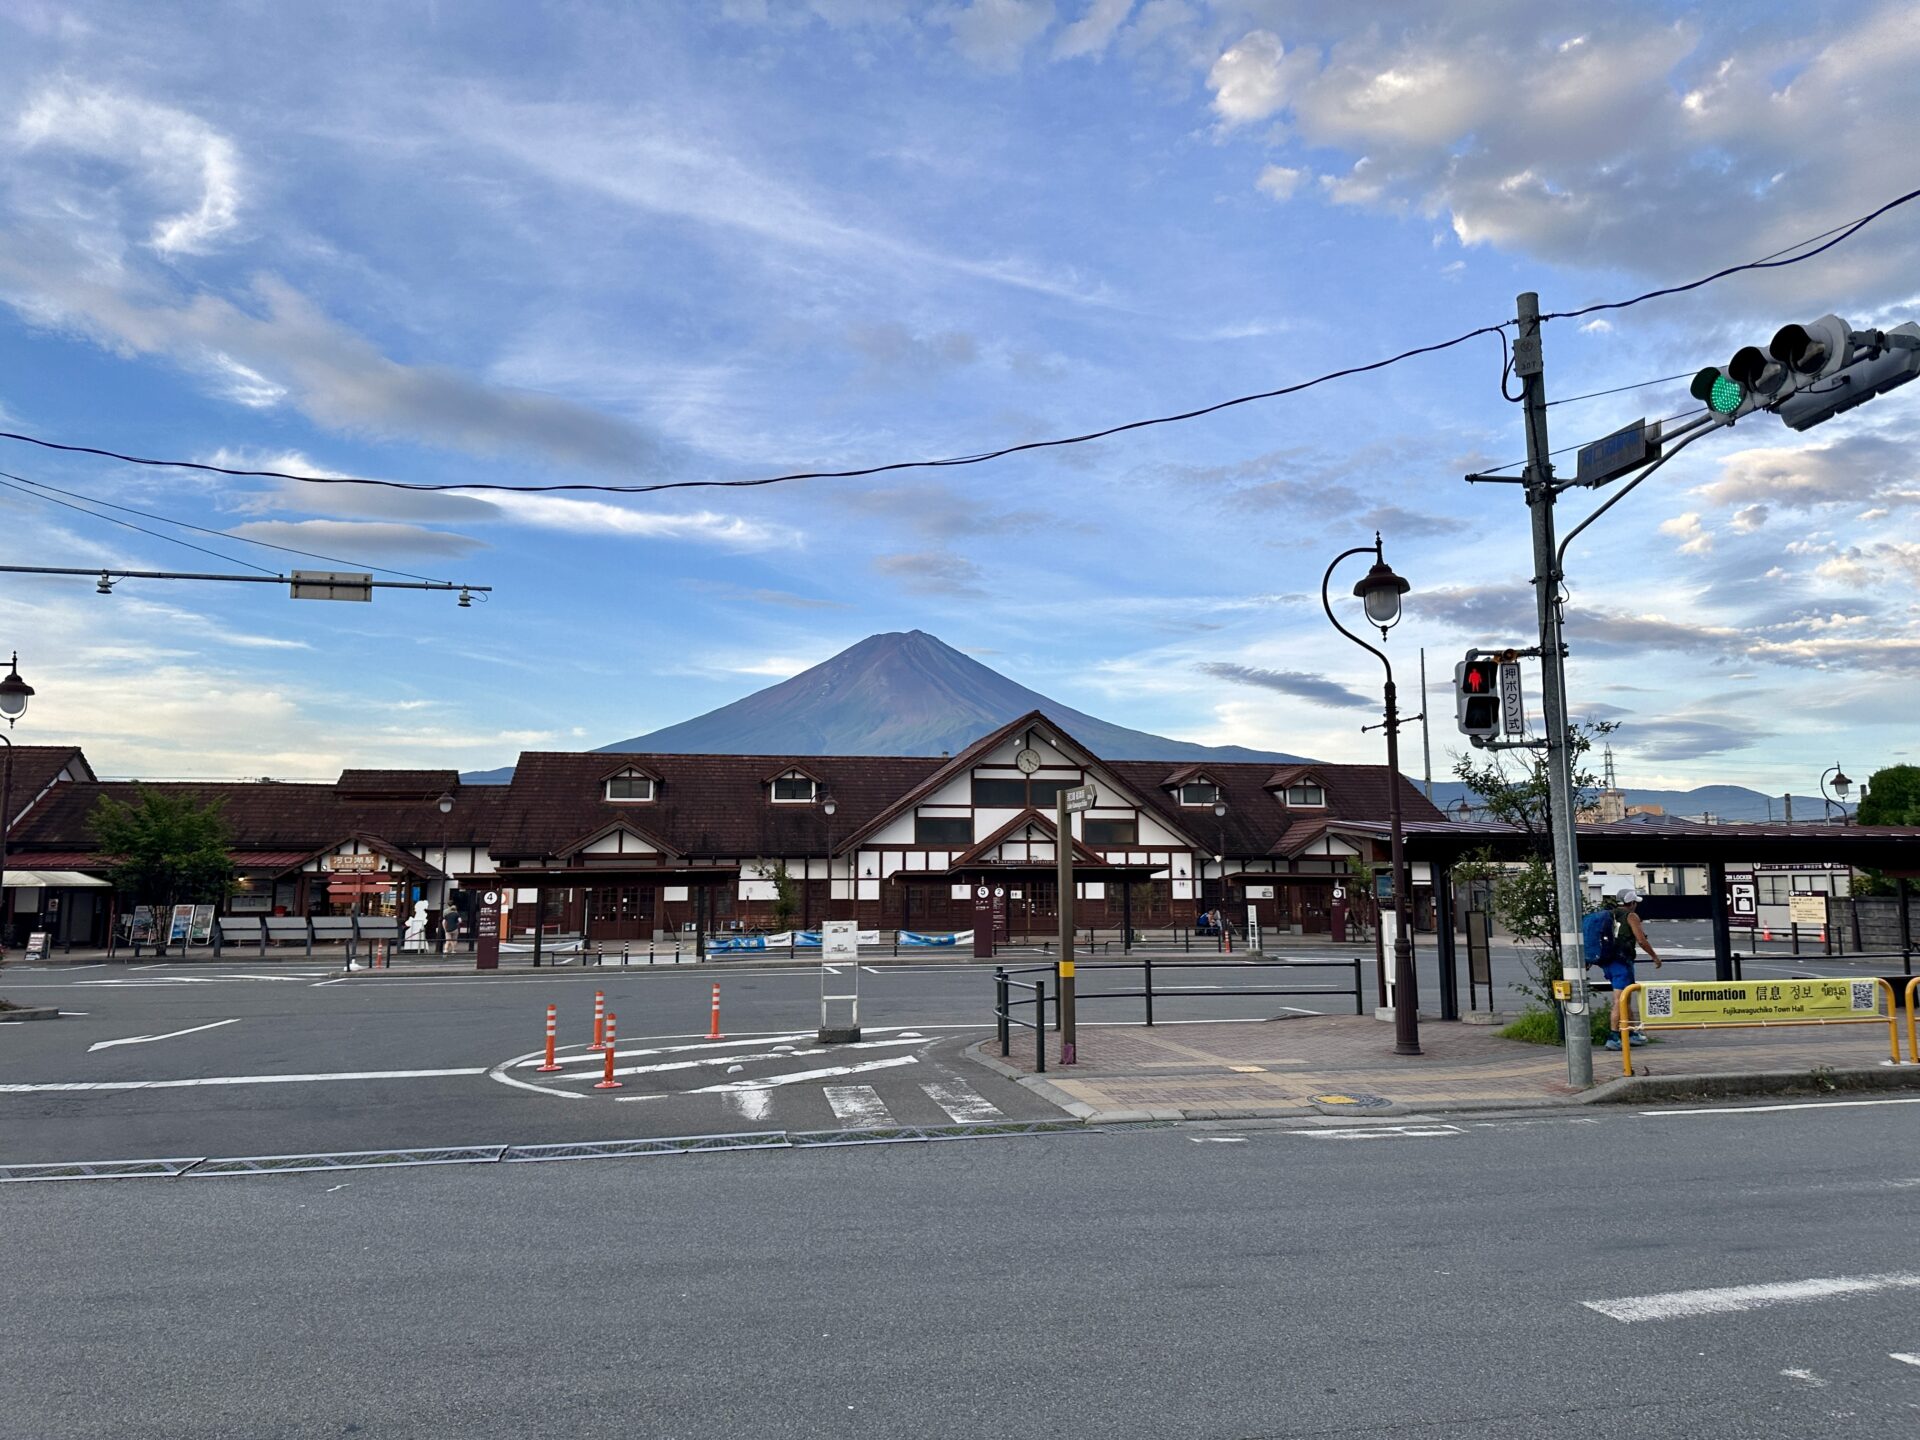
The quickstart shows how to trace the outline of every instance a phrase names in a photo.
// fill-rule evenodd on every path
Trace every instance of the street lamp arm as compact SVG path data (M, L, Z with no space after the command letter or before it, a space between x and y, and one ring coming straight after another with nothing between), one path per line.
M1334 628L1353 642L1376 656L1385 667L1388 681L1392 683L1391 664L1384 652L1348 629L1340 622L1331 607L1329 593L1330 578L1338 565L1348 558L1369 553L1378 554L1378 545L1355 547L1344 552L1334 558L1323 577L1322 590L1323 609Z

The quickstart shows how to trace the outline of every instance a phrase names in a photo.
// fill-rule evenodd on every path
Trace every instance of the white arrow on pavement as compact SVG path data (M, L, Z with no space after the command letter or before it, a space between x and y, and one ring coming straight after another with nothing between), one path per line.
M88 1053L116 1046L141 1043L147 1043L192 1034L235 1023L238 1019L229 1019L165 1034L136 1036L98 1042L88 1047Z

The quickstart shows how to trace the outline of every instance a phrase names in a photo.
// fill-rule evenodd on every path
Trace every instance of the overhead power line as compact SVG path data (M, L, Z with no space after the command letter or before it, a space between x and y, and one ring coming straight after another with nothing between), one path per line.
M1139 430L1193 420L1247 404L1289 396L1343 378L1377 371L1413 358L1449 350L1481 335L1497 335L1506 349L1505 331L1514 321L1477 327L1447 340L1408 349L1387 358L1334 370L1294 383L1174 413L1135 420L1067 436L1018 443L983 451L941 458L900 461L836 470L807 470L741 480L689 480L636 484L582 482L524 485L483 482L428 483L350 476L320 476L263 469L225 467L203 462L136 456L100 447L62 443L18 432L0 431L0 438L66 453L84 454L141 466L175 468L246 478L271 478L318 485L355 485L424 492L595 493L636 495L705 488L754 488L803 480L859 478L904 471L972 466L1018 454L1079 445ZM1695 290L1741 272L1782 268L1807 261L1839 245L1882 216L1920 197L1920 188L1896 197L1866 214L1767 257L1724 268L1685 284L1659 288L1626 299L1541 315L1543 321L1578 318L1600 312L1629 308L1655 299Z
M57 495L171 525L224 540L230 540L371 572L396 575L415 580L428 580L432 578L412 573L306 550L206 527L174 517L103 500L97 497L61 488L0 470L1 477ZM110 515L96 517L111 520Z

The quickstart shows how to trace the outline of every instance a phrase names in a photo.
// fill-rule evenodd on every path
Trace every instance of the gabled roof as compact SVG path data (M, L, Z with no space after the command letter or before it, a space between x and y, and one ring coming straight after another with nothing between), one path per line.
M92 781L94 773L77 746L40 746L15 744L11 750L11 817L0 816L0 825L11 819L18 821L69 765L76 763L85 780ZM0 763L5 763L6 757L0 757Z
M1280 789L1310 779L1319 782L1319 767L1312 763L1297 763L1281 767L1273 772L1264 783L1264 788L1270 790Z
M1160 782L1163 789L1171 789L1199 779L1213 780L1213 776L1206 766L1193 764L1176 769Z
M1033 808L1028 808L987 837L955 857L950 863L949 870L986 862L981 859L1017 831L1029 826L1039 827L1046 839L1057 844L1058 836L1054 819ZM1076 863L1103 866L1107 863L1104 857L1090 849L1076 837L1071 837Z
M582 852L588 847L605 836L624 831L651 846L665 858L679 859L679 853L664 841L627 817L622 816L579 838L571 844L552 853L565 859Z
M659 782L664 778L655 770L631 757L625 757L620 763L609 769L600 777L603 781L626 775L638 775Z
M818 757L810 757L804 761L796 759L788 762L765 776L762 783L769 785L778 779L796 775L813 780L819 786L825 783L820 774L807 767Z
M386 859L401 871L428 879L446 878L440 868L376 835L365 833L354 833L340 838L303 855L283 867L281 874L297 871L313 860L341 851L344 847L357 843L372 853Z
M1323 813L1312 817L1303 816L1292 821L1267 853L1274 858L1293 858L1301 854L1312 844L1324 836L1331 821Z
M937 766L917 785L849 834L844 848L851 848L864 840L868 834L922 803L957 775L965 773L1010 736L1024 730L1042 726L1051 734L1054 747L1079 753L1082 769L1127 791L1152 790L1153 781L1125 777L1122 764L1100 759L1040 710L1032 710L983 735L952 758L931 762ZM1179 819L1163 812L1163 819L1178 835L1191 840ZM1131 761L1131 770L1158 769L1157 764Z

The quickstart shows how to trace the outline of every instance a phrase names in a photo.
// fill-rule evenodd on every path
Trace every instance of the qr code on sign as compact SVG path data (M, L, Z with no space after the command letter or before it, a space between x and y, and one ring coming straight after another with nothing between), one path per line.
M1857 1011L1875 1011L1879 1008L1876 994L1877 986L1873 981L1851 982L1851 1009Z
M1650 1018L1671 1018L1673 1014L1673 993L1670 987L1653 987L1645 991L1646 1015Z

